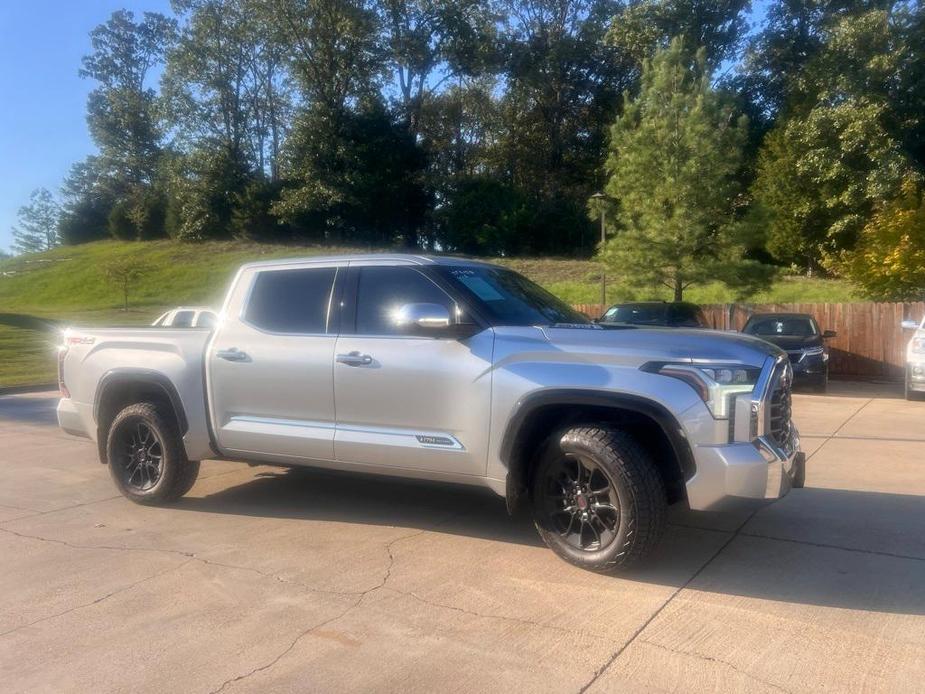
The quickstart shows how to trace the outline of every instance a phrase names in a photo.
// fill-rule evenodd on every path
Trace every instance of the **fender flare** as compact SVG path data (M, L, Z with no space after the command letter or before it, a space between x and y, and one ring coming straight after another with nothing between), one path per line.
M162 390L170 402L176 415L181 437L188 432L188 422L182 401L176 388L169 378L160 372L148 369L127 367L112 369L106 372L101 378L95 394L93 409L94 422L99 423L99 410L107 392L112 387L129 383L136 384L153 385Z
M679 466L683 479L688 480L692 478L696 470L691 448L676 417L663 405L646 397L617 392L568 388L554 388L536 391L525 396L518 401L509 419L502 437L499 453L501 461L508 469L506 484L507 508L512 512L525 490L525 472L530 461L527 456L519 455L518 446L526 424L532 415L542 408L550 406L589 406L628 411L643 415L657 423L669 442Z

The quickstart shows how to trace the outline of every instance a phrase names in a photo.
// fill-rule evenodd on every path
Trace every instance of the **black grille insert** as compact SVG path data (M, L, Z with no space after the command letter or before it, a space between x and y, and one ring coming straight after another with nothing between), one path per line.
M775 443L786 450L790 447L792 440L792 407L791 388L789 383L781 383L782 379L778 378L776 387L772 394L769 409L769 434Z

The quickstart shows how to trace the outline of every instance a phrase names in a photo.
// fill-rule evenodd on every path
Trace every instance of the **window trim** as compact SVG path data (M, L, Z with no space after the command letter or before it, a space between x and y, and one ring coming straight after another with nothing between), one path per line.
M275 336L292 337L336 337L337 333L331 331L333 299L339 284L338 278L343 274L344 267L339 265L320 265L314 266L309 265L298 267L284 267L260 269L253 272L242 302L238 317L239 322L263 334ZM335 274L332 279L325 312L325 325L324 332L299 332L275 331L256 325L246 317L247 312L259 276L265 273L282 272L286 271L291 272L317 270L330 270L333 269Z

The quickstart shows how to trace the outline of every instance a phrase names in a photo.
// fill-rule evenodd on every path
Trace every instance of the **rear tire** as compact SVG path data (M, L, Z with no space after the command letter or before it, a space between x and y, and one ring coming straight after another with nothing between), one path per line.
M198 477L200 462L187 460L180 435L173 418L163 413L159 407L152 403L136 403L125 408L117 414L111 425L107 436L106 453L110 473L119 491L127 498L137 503L154 505L176 501L190 490Z
M625 431L606 425L573 427L549 441L540 454L532 485L532 493L535 525L543 541L560 557L578 567L600 572L612 573L628 568L651 552L662 536L666 522L667 498L663 481L648 453Z

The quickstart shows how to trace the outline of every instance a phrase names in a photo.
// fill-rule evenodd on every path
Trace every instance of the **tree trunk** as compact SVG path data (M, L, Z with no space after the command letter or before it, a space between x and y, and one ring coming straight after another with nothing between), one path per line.
M682 282L680 278L676 278L674 285L674 296L673 301L678 302L682 301L683 290L683 286Z

